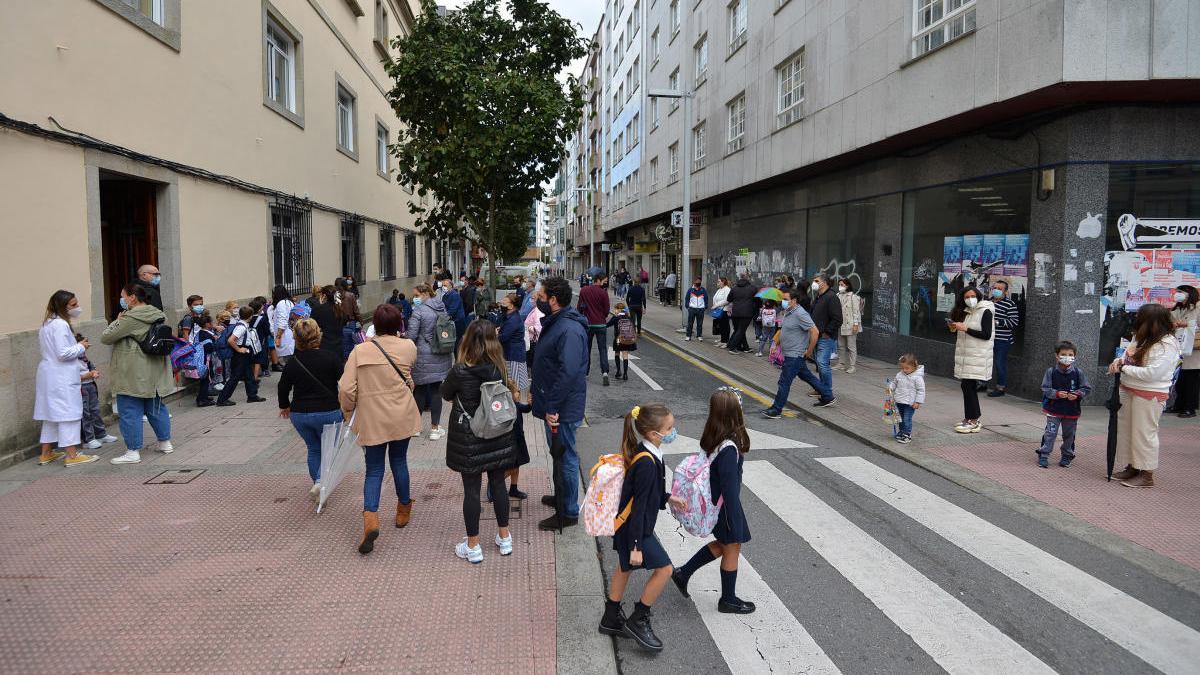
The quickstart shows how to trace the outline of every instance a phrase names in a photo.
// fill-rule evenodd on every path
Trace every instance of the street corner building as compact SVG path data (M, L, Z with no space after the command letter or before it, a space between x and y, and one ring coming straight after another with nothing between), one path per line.
M162 272L162 301L173 326L191 293L202 295L215 314L230 299L246 302L282 283L299 297L348 273L359 282L366 312L397 287L405 292L427 276L440 246L416 232L408 206L414 190L397 184L387 149L400 127L384 95L392 88L383 64L395 49L389 40L410 30L420 5L414 0L257 0L186 2L179 0L50 0L5 4L0 21L0 193L4 245L0 249L0 276L9 290L0 305L0 458L33 445L38 427L31 419L40 327L49 295L61 288L75 292L84 311L74 327L92 340L89 356L104 372L109 356L97 337L117 309L120 287L135 279L138 265L155 264Z
M789 0L609 0L580 80L588 87L587 104L561 166L559 251L570 276L595 263L606 268L703 278L711 291L718 277L746 273L763 286L784 273L807 279L820 272L850 279L865 301L861 351L889 362L908 350L916 353L934 374L952 373L954 337L944 326L955 293L965 285L1008 281L1022 320L1009 359L1009 390L1038 398L1040 380L1057 339L1073 340L1102 401L1111 378L1101 376L1133 311L1145 302L1171 303L1171 288L1200 276L1200 3L1057 0L852 0L838 4ZM690 261L681 261L683 182L691 178Z

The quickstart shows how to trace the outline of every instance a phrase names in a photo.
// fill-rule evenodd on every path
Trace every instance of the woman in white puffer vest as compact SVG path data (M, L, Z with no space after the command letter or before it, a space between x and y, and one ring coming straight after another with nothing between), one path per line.
M978 396L978 384L990 380L993 367L993 349L995 313L993 303L982 299L978 290L968 286L961 291L948 319L949 329L957 334L954 377L960 380L964 404L964 420L954 427L957 433L977 433L982 427Z

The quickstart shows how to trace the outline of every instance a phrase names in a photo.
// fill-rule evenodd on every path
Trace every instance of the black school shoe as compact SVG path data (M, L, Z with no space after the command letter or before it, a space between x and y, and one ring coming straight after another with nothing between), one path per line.
M755 612L756 606L751 602L745 601L735 597L731 600L720 599L718 603L718 610L720 613L741 614L749 614Z
M650 610L637 607L623 625L623 635L634 640L642 647L648 650L657 652L663 650L663 644L653 631L650 621Z
M524 492L518 489L517 485L512 485L508 491L508 495L513 498L520 500L524 500L529 496Z
M627 637L624 631L624 627L627 621L623 608L619 603L616 603L614 608L606 603L606 607L605 612L599 625L599 632L603 634L618 637Z
M552 495L545 495L541 497L540 501L542 505L548 506L553 508L557 505L555 496L551 494Z
M561 517L557 514L538 522L538 526L539 530L546 531L550 531L559 530L564 528L578 525L578 518Z
M682 575L676 570L671 574L671 579L682 595L686 598L690 598L690 595L687 589L689 580Z

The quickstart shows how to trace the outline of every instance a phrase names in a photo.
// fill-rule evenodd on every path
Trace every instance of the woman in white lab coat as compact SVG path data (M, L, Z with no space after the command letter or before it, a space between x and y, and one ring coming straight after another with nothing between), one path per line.
M269 314L271 321L271 328L275 337L276 355L282 363L286 363L287 359L293 356L295 349L295 342L293 333L290 323L290 314L295 305L294 299L286 287L282 285L276 285L273 291L272 304ZM282 372L283 366L276 363L271 369Z
M40 465L46 465L65 456L65 466L72 466L97 461L97 456L78 453L83 412L79 360L89 345L86 339L77 342L69 320L82 314L75 294L60 289L49 298L44 324L39 331L41 358L37 369L34 420L42 422ZM66 452L55 451L55 446Z

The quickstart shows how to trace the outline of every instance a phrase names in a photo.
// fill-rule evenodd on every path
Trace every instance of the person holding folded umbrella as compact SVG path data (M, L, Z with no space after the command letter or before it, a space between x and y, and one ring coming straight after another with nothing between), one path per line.
M337 392L338 382L343 373L343 361L333 352L320 349L322 334L316 322L310 318L300 318L289 331L294 334L295 353L284 366L278 385L278 400L281 417L289 419L307 447L307 466L313 484L309 493L314 500L318 498L320 488L321 438L325 425L338 423L342 418ZM298 313L293 309L291 315Z

